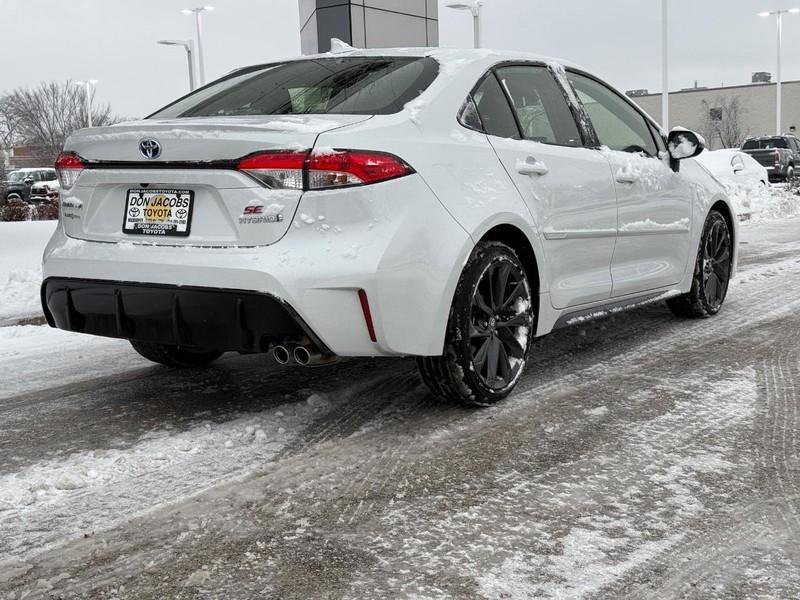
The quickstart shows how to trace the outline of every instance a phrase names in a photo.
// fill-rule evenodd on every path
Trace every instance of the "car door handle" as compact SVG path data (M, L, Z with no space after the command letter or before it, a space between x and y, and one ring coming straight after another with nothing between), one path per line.
M532 176L534 175L539 176L543 176L550 172L546 164L538 160L534 156L529 156L524 160L518 159L516 166L517 170L520 174Z
M633 173L628 170L623 169L619 169L616 174L615 178L617 183L629 184L633 184L639 181L639 176Z

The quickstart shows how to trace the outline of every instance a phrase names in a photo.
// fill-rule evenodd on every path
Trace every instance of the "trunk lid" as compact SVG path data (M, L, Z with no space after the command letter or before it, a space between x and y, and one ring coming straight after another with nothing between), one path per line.
M95 241L141 243L166 245L235 246L267 245L278 241L288 230L303 192L292 189L269 189L233 167L240 158L258 151L312 149L319 134L367 120L369 115L278 115L261 117L187 118L171 120L147 120L77 132L66 142L65 151L77 153L87 164L74 187L61 195L65 232L72 237ZM129 209L127 201L130 190L170 190L192 195L193 202L188 236L158 236L123 233L123 223ZM142 140L156 140L160 151L153 159L146 158L139 147Z

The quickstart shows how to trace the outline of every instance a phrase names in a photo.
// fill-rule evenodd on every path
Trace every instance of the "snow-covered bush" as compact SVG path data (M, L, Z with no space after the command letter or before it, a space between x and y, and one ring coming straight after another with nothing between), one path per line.
M16 221L43 220L54 220L58 218L59 214L59 202L58 198L54 198L37 205L31 205L19 200L12 200L0 202L0 221Z
M23 221L32 220L32 213L31 206L21 200L7 200L0 210L0 220L5 221Z

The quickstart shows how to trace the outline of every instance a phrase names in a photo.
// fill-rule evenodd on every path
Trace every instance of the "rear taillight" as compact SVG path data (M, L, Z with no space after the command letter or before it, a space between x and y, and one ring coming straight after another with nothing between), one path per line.
M414 171L403 161L392 154L365 151L343 150L330 150L328 151L314 151L310 156L308 168L309 177L308 188L314 190L347 186L372 184L404 176Z
M274 189L303 189L304 170L309 151L275 151L255 154L244 158L238 164L238 170L245 172L256 179L266 187Z
M61 153L56 160L55 167L58 179L62 189L68 190L73 187L78 178L85 166L84 162L77 154L71 153Z
M780 162L780 155L779 151L775 150L774 155L774 160L775 164L779 164Z
M414 172L412 168L396 156L379 152L343 150L317 150L310 153L306 151L275 151L253 154L239 161L237 168L253 177L265 186L274 189L293 189L318 190L372 184L400 177Z

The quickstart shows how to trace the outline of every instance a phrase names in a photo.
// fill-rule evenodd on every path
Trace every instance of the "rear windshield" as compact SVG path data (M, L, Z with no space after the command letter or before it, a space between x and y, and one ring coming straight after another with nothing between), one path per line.
M438 72L438 64L433 58L405 57L341 57L310 59L250 68L235 72L169 105L147 118L169 118L295 114L389 114L398 112L432 83Z
M784 149L789 148L788 141L784 138L777 137L775 138L768 138L749 140L744 143L742 149L744 150L767 149L771 149L780 148Z

